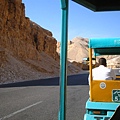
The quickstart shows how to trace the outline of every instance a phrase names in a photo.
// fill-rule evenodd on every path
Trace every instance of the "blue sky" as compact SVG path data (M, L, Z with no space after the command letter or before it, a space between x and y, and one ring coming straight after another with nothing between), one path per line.
M68 39L71 40L75 37L82 37L86 38L101 37L120 37L120 11L108 12L94 12L76 3L71 0L69 0L69 19L68 26L69 24L68 31ZM26 17L28 17L33 21L40 25L42 27L46 29L51 31L53 33L53 37L55 37L59 42L61 39L61 5L60 0L22 0L22 1L25 5L25 9Z

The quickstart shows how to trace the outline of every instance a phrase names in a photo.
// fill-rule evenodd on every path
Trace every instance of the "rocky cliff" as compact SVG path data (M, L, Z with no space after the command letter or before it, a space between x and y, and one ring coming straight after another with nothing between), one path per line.
M1 10L0 17L0 46L6 48L12 52L15 56L19 56L20 58L24 58L24 59L28 58L33 59L40 59L40 57L39 53L42 51L49 55L55 59L59 58L58 57L58 55L56 51L56 39L52 37L52 33L49 31L44 29L35 23L30 20L29 18L25 17L25 7L21 0L0 0L0 12Z
M57 52L56 53L57 45L56 47L57 42L55 38L52 37L52 32L43 28L30 20L29 18L25 16L25 7L21 0L0 0L0 83L15 82L27 80L41 79L44 78L59 76L59 71L60 67L59 60L59 56ZM72 74L79 73L81 69L78 67L68 62L68 74Z

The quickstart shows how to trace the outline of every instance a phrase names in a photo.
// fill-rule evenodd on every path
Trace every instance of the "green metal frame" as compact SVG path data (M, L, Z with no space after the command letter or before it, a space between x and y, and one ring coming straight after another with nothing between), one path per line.
M66 120L66 94L67 78L67 49L68 33L68 1L70 0L61 0L62 17L62 29L61 34L62 32L61 37L61 47L60 62L60 107L59 116L59 120Z

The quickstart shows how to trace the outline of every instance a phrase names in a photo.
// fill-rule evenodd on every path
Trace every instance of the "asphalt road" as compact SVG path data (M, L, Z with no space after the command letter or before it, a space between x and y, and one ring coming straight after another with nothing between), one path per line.
M10 84L0 85L0 120L58 120L59 104L59 92L60 88L59 83L59 78L50 78L48 79L37 80L22 82L15 83ZM88 75L87 73L83 74L75 75L68 77L67 95L66 108L66 120L83 120L83 118L85 111L85 102L87 101L89 88L87 79Z

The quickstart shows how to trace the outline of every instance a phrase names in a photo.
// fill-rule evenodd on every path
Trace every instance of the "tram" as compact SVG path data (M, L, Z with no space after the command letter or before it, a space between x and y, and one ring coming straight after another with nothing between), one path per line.
M87 102L86 103L86 113L84 116L84 120L109 120L114 113L117 108L120 104L120 81L117 77L118 80L93 80L92 77L92 56L94 55L95 57L103 55L120 55L120 38L94 38L89 40L89 58L90 58L89 62L90 67L89 65L90 82L89 80L90 86L89 84L90 89L89 98ZM94 54L93 52L94 50Z

